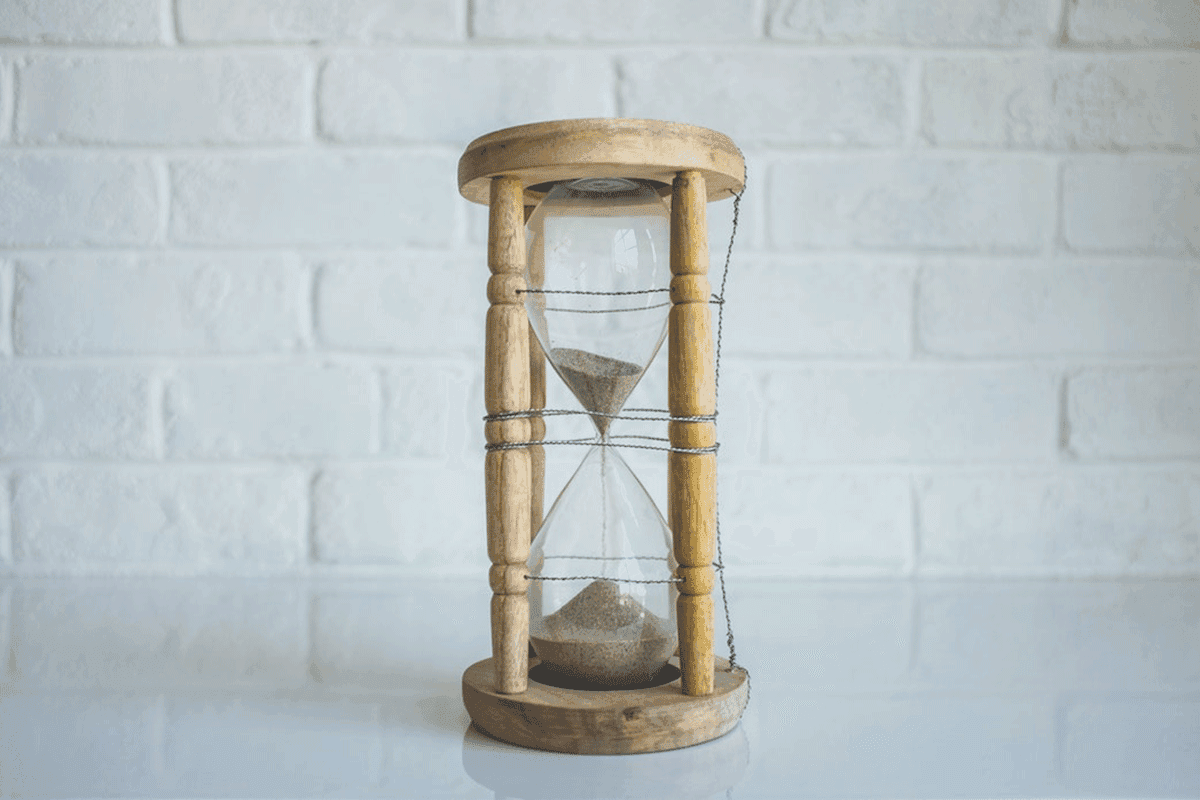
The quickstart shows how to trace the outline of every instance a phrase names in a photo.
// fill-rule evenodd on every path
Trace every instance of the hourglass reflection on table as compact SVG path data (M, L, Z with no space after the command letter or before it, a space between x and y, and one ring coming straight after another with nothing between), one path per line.
M489 204L489 307L485 358L487 542L491 562L493 657L472 665L463 675L463 699L476 726L497 738L530 747L580 753L630 753L672 749L720 737L737 723L747 698L746 675L712 654L715 521L715 381L705 218L706 202L735 195L744 183L744 162L732 140L705 128L657 121L601 119L540 123L497 131L471 143L459 163L459 189L467 199ZM668 515L664 518L615 446L626 441L613 430L627 399L666 338L668 342ZM597 438L543 520L545 369L543 355L595 424Z

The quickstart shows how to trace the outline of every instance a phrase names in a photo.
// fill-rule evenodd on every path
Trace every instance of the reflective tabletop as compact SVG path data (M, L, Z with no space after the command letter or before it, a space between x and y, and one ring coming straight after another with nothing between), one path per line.
M3 796L550 798L745 798L1200 797L1200 581L744 582L731 577L731 607L738 660L752 672L750 704L739 726L718 741L666 753L632 756L571 756L525 750L499 742L472 728L460 700L460 674L489 650L487 583L402 580L24 579L0 582L0 792Z

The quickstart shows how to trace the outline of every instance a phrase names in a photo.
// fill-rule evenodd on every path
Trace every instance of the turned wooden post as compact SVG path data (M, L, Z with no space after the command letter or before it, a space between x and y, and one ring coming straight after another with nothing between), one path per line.
M508 694L526 692L529 616L526 581L530 539L531 483L530 453L524 448L488 451L485 462L488 554L492 564L488 578L494 593L491 604L491 630L497 692ZM485 352L485 403L488 414L528 410L530 402L530 339L528 318L523 305L525 254L523 187L520 178L501 176L491 180L488 250L488 265L492 275L488 284L489 303ZM484 426L487 443L528 442L531 424L527 418L488 421Z
M668 407L672 417L709 416L715 414L716 394L708 269L705 179L698 170L679 171L673 182L670 263L672 274L668 349L669 361ZM677 603L683 694L695 696L712 694L714 683L712 587L716 515L716 453L673 453L668 453L668 513L678 570L680 596ZM672 447L705 448L716 444L715 421L671 422L668 429Z

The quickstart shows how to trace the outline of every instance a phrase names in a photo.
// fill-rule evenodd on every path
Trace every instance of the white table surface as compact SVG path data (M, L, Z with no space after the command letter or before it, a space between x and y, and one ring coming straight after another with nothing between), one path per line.
M739 657L752 671L752 699L742 723L722 740L670 753L619 757L582 757L532 752L496 742L471 729L460 699L460 673L488 651L486 583L346 580L31 579L0 582L0 794L7 796L550 798L569 797L746 798L1200 797L1200 582L734 582L732 606Z

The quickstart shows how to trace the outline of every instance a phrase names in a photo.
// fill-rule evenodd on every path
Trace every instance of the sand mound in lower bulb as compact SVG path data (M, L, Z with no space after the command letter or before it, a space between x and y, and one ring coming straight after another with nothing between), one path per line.
M616 687L647 682L664 666L675 650L678 635L672 625L648 610L634 598L620 592L618 583L598 578L556 612L533 624L530 637L537 655L548 667L578 680L607 687Z

